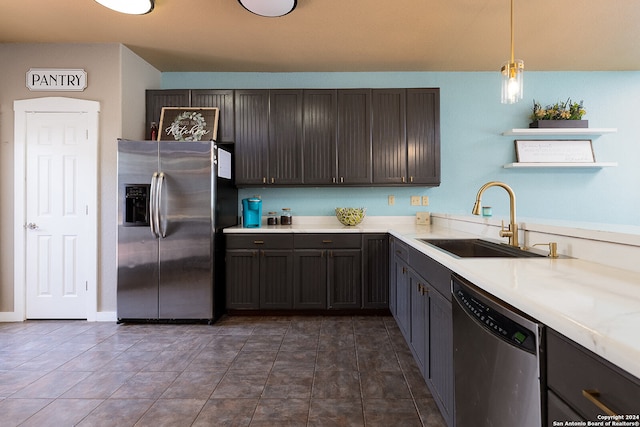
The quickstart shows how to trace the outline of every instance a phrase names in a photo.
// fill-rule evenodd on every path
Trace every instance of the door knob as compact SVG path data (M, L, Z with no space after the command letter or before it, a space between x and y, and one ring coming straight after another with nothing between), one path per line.
M39 228L37 224L33 223L29 223L25 225L25 228L27 228L31 230L34 230Z

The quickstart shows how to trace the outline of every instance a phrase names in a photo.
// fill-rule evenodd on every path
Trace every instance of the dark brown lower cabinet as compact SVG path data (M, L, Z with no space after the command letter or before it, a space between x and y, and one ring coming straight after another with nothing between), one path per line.
M393 272L390 277L391 310L442 415L450 426L454 425L454 406L453 337L452 308L450 289L450 271L427 256L392 236L390 248L390 262Z
M285 234L270 235L266 234L243 234L234 236L227 235L226 242L226 303L228 309L292 309L293 297L293 252L292 248L293 240L291 235Z
M327 305L327 271L326 250L318 249L299 249L294 252L294 300L293 305L294 309L326 309Z
M385 309L389 307L389 239L388 234L372 234L367 233L362 235L362 267L363 274L362 281L363 285L362 290L362 307L366 309Z
M640 422L638 418L627 418L623 416L640 417L640 380L554 330L547 328L547 402L548 406L547 421L549 426L554 426L553 422L576 421L589 421L596 422L602 420L601 416L607 413L606 408L612 413L623 415L621 421Z
M386 234L348 233L235 233L225 234L227 246L226 255L227 308L233 310L283 309L304 310L387 310L389 293L388 238Z
M361 237L360 233L346 234L300 233L294 235L294 251L295 257L294 274L295 278L294 291L294 308L348 309L361 307Z
M327 259L328 271L328 309L357 309L361 308L361 251L360 249L337 249L329 251Z
M259 250L255 249L253 250L226 250L226 304L227 308L238 309L259 309L260 290L259 255Z
M260 254L260 279L259 283L260 293L260 301L259 308L264 309L293 309L293 250L262 250Z

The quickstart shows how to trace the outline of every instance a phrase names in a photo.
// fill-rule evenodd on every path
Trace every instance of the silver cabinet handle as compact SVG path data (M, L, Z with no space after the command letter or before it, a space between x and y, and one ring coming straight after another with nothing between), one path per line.
M25 225L24 228L32 230L35 230L39 228L39 226L37 224L33 223L29 223Z

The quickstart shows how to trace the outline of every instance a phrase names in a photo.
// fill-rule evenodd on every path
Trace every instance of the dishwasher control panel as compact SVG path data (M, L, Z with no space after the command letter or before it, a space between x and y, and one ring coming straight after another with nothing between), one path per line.
M494 335L521 349L533 354L536 354L536 340L535 335L532 331L500 313L489 305L481 296L472 292L466 287L454 280L453 285L453 292L454 296L464 310L488 331Z

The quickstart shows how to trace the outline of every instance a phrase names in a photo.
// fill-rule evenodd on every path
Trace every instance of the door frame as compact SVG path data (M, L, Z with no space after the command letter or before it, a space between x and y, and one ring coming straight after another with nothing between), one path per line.
M92 180L91 185L96 190L87 199L90 220L89 247L95 248L94 252L84 260L92 273L89 280L94 283L88 283L86 315L88 321L96 321L97 313L97 298L98 272L97 267L98 251L97 232L98 226L97 197L98 187L98 138L100 103L96 101L61 97L45 97L14 101L14 317L14 321L22 321L26 319L26 264L27 260L26 251L26 159L27 113L50 113L55 112L88 113L88 130L87 141L90 146L90 158L85 160L91 164L94 173L82 179Z

